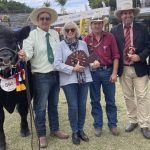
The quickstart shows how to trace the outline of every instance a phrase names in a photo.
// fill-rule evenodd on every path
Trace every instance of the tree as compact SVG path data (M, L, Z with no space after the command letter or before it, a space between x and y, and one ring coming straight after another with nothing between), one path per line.
M46 7L50 7L50 0L48 0L44 2L43 5Z
M140 7L141 5L141 4L140 0L133 0L133 7Z
M116 0L88 0L89 2L89 6L92 8L98 8L103 7L102 1L103 2L104 2L106 6L110 6L113 11L116 7Z
M68 0L56 0L56 1L60 6L61 4L61 11L64 15L65 11L64 5L66 4Z
M108 5L108 1L110 0L88 0L89 2L89 6L92 8L98 8L103 7L102 3L103 1L106 5L107 7Z
M18 13L22 13L26 12L30 13L32 10L33 9L29 7L24 4L17 2L16 2L12 0L7 1L9 0L0 0L0 12L7 13L14 13L12 12Z

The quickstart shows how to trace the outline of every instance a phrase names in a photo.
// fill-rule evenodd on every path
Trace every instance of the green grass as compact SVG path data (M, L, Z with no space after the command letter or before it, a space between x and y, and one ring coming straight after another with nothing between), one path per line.
M122 93L119 82L117 82L116 87L116 102L118 109L118 127L120 132L120 136L116 137L110 134L110 132L107 126L107 120L105 112L105 103L103 95L102 98L102 106L104 111L103 115L104 117L104 121L103 132L101 137L95 137L93 130L93 119L91 115L91 113L90 98L88 96L87 109L87 114L85 124L85 131L88 135L90 139L89 143L81 142L82 143L78 146L73 145L71 141L71 131L68 119L68 115L67 114L68 110L66 101L63 93L61 90L59 106L59 111L60 129L66 132L70 135L70 138L66 140L62 140L52 137L49 136L48 121L47 124L47 130L48 148L44 150L149 150L150 148L150 140L144 139L141 133L139 128L138 128L134 131L130 133L125 133L124 130L126 123L126 111L125 104L123 98ZM4 126L5 127L5 131L7 142L8 150L31 150L31 136L24 138L20 137L19 132L20 120L19 115L16 111L11 115L7 113L6 114L6 118ZM34 128L33 131L33 146L34 150L38 150L38 143L36 134ZM28 120L30 120L30 117L28 117Z

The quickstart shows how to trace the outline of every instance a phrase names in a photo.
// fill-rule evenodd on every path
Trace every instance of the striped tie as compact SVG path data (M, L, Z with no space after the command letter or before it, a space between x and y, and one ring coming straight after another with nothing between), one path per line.
M47 51L48 59L51 64L54 62L54 57L53 53L52 48L49 42L49 35L51 34L47 33L46 34L46 39L47 47Z
M129 48L131 45L131 41L130 32L131 26L125 26L126 31L125 34L125 42L124 53L125 57L124 55L124 61L126 62L130 62L130 61L127 54L128 54Z
M126 27L125 25L126 32L125 35L125 50L129 48L131 46L131 42L130 33L131 26Z

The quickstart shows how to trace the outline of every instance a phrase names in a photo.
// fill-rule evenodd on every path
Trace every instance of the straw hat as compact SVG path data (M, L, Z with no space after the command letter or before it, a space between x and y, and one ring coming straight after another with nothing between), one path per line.
M134 16L137 16L139 14L140 10L139 8L133 8L131 4L132 3L124 3L122 4L120 9L115 11L114 14L118 19L121 19L121 13L124 11L128 10L132 10L134 14Z
M51 24L55 22L57 20L58 16L57 12L53 9L46 7L41 7L43 8L38 8L33 10L29 17L31 21L34 25L38 25L37 18L40 13L45 13L45 12L49 14L50 14L51 18L50 23L51 21Z

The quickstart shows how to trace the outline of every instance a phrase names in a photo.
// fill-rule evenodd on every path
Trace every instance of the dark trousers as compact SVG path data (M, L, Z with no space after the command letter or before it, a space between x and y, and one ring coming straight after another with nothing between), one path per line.
M46 134L46 124L45 126L46 118L46 108L48 102L48 112L49 126L51 131L55 131L59 130L58 112L57 108L58 104L59 90L60 92L59 83L58 72L51 72L49 73L34 73L33 76L33 86L34 92L35 110L35 121L38 134L39 137L47 135Z
M102 107L100 102L101 100L101 87L102 85L104 96L105 96L106 108L106 112L108 120L108 126L109 128L116 127L117 121L117 109L115 103L115 83L110 82L110 77L112 73L112 67L104 69L100 68L95 70L96 71L91 71L92 76L93 80L93 81L90 85L90 96L91 100L92 112L91 113L94 119L94 128L102 128L103 124L103 112Z

